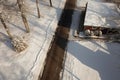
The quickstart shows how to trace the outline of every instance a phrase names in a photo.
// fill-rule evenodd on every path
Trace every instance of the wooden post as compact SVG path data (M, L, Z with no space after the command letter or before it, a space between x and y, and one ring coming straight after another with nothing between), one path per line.
M12 38L12 36L9 29L6 24L3 18L1 16L0 18L1 22L3 25L3 26L5 29L7 33L10 38L11 40Z
M27 19L26 20L26 16L23 10L23 0L17 0L17 3L20 10L22 19L26 29L27 33L31 32L30 31Z
M53 1L49 0L50 4L51 8L52 6L52 2Z
M38 16L39 19L40 17L40 13L39 4L39 0L36 0L36 4Z

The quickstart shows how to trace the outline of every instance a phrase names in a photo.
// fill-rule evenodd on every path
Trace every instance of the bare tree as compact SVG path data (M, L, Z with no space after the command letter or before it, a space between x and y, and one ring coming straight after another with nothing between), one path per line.
M4 0L0 0L0 21L5 29L11 41L12 46L13 46L15 51L20 52L26 49L28 46L25 41L24 41L22 37L16 36L11 35L11 33L7 25L5 24L8 22L10 22L8 21L13 19L11 17L18 13L18 6L16 10L16 6L12 4L10 0ZM23 10L23 8L19 8L22 9L21 11L21 15L23 19L24 22L25 20L26 16L25 18L23 11L22 13ZM27 29L28 31L29 29L29 25ZM9 2L10 1L10 4Z
M24 11L24 7L23 4L24 6L24 1L22 0L17 0L17 3L20 10L22 19L26 29L27 33L31 32L30 31L27 19L26 20L26 16Z
M13 38L8 27L7 26L1 14L0 13L0 18L1 22L7 33L10 39L12 39Z
M17 36L12 36L9 29L6 24L3 17L2 16L0 12L0 20L8 35L11 40L11 42L15 50L15 51L20 52L26 49L28 46L22 38Z
M40 13L39 4L39 0L36 0L36 4L38 16L39 19L40 17Z
M50 4L51 8L52 6L52 0L49 0Z

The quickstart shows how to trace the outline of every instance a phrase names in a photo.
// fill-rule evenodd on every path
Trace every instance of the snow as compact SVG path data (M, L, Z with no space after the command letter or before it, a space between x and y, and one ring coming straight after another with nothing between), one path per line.
M41 0L40 3L41 18L39 19L37 18L37 14L35 0L25 0L29 2L28 3L30 10L31 10L29 14L28 12L27 18L29 22L30 30L31 30L30 33L26 33L25 30L24 26L22 22L21 18L16 18L15 20L9 21L11 22L6 24L9 26L9 27L12 34L13 35L24 37L27 42L27 43L29 46L26 50L20 53L15 52L12 47L9 40L7 35L3 27L1 27L0 32L0 80L37 80L38 77L44 65L44 61L46 57L47 52L49 48L49 46L52 40L59 18L65 3L65 0L56 0L52 1L54 7L49 7L49 0Z
M120 27L119 22L120 24L120 18L119 14L117 10L116 4L110 3L104 3L92 1L88 2L86 13L84 26L85 25L86 26L98 26L110 28L119 28ZM97 7L94 7L95 6Z
M77 5L77 6L82 7L86 7L86 5L89 1L93 1L102 2L106 0L78 0Z
M68 47L67 50L67 57L65 65L64 77L63 80L94 80L119 80L120 78L119 73L120 75L120 52L119 54L120 48L120 44L116 43L111 43L99 41L69 41ZM70 79L67 78L70 77Z
M78 20L78 18L81 13L81 11L75 10L73 15L73 19L71 27L69 39L69 43L68 43L66 51L67 55L66 57L64 69L63 76L62 80L120 80L120 75L119 77L120 71L120 45L119 43L107 42L99 40L80 40L74 39L73 32L77 29L78 23L76 20ZM84 4L84 0L78 0L77 3L80 3L82 1ZM81 5L77 4L77 7L81 7ZM88 0L90 1L92 0Z
M8 24L11 32L13 35L17 35L26 38L24 39L28 42L29 46L26 50L20 53L15 52L12 47L9 40L7 35L3 27L0 28L0 80L37 80L38 77L42 70L44 65L44 61L52 39L60 16L65 3L65 0L52 0L53 4L54 7L49 7L49 0L40 0L40 4L41 18L39 19L37 18L37 14L36 9L35 0L25 0L30 2L27 4L30 5L31 13L27 13L30 15L27 18L29 22L31 32L28 34L25 33L25 29L23 24L20 18L18 18L12 21ZM67 48L67 58L66 58L64 71L63 80L119 80L120 78L119 73L120 75L120 48L120 44L116 43L111 43L99 41L90 41L86 40L84 41L69 41ZM74 30L77 29L79 17L81 11L76 10L73 15L74 19L73 18L72 28L70 32L70 37L74 39L73 34ZM77 5L77 7L81 7L85 6L86 2L91 0L78 0ZM98 0L96 1L100 1L102 0Z

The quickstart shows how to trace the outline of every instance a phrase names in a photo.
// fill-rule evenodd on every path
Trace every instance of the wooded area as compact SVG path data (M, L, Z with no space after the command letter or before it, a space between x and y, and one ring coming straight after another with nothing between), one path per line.
M24 0L0 0L0 20L6 32L11 40L12 44L16 51L20 52L26 49L24 48L27 48L27 44L25 43L23 39L20 38L21 36L20 37L16 36L14 37L11 32L9 28L9 27L10 26L5 24L10 22L9 21L13 20L11 18L11 16L15 16L18 17L18 15L21 15L21 17L25 27L27 33L30 33L30 28L29 23L26 16L28 15L26 14L29 8L28 7L30 6L28 6L26 1ZM36 7L38 15L38 18L40 18L40 11L39 4L40 4L39 0L36 0ZM53 1L49 0L50 6L51 8L52 6L52 2Z

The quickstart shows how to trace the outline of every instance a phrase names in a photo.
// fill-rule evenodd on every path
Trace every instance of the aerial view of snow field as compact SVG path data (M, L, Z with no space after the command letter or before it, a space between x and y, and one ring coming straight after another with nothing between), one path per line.
M0 0L0 80L120 80L120 0Z

